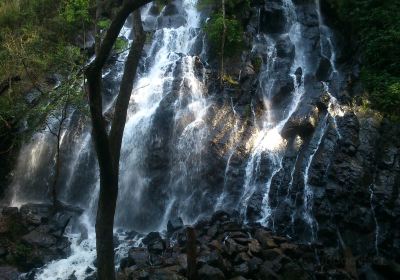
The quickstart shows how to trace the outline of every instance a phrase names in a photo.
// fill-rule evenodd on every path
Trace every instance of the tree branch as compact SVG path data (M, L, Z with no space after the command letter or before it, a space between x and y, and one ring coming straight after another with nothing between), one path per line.
M122 79L119 94L116 101L115 109L110 134L110 149L114 158L114 163L117 167L119 159L123 134L125 126L130 97L132 92L134 80L146 38L146 36L143 30L141 18L139 9L133 12L134 35L135 35L134 41L131 46L125 65L124 73Z
M118 35L130 13L138 9L142 6L152 1L150 0L125 0L122 5L115 18L112 22L101 44L98 54L93 62L96 68L102 68L105 64L113 47Z
M51 134L56 137L57 137L57 133L56 133L52 130L47 122L46 121L46 126L48 129L50 133Z

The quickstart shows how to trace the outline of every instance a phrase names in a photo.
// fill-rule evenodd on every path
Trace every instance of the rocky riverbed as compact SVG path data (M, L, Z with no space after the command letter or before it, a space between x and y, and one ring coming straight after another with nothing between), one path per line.
M287 236L280 236L257 223L244 224L238 213L229 214L219 210L211 217L202 219L190 227L195 233L195 250L190 253L188 249L188 229L179 218L168 221L167 232L152 232L146 235L141 235L135 232L116 231L115 246L118 251L117 275L119 280L147 279L152 280L187 279L188 267L188 253L195 257L197 279L233 279L237 280L254 279L396 279L400 276L400 265L389 258L368 254L358 254L344 243L341 234L337 232L337 243L328 246L318 242L312 243L300 243ZM18 208L3 208L0 218L0 280L35 279L37 269L54 260L66 258L70 255L70 242L63 234L66 227L75 231L79 229L76 222L80 213L79 209L67 209L53 214L51 206L28 204ZM92 264L87 265L85 280L95 280L96 259ZM73 266L68 280L77 280ZM87 238L83 230L81 231L81 239ZM122 256L120 248L124 248L126 252ZM139 236L142 242L137 242Z
M196 254L197 258L196 267L199 279L233 279L237 280L254 279L398 279L400 266L383 258L353 255L352 251L342 243L332 247L325 247L318 243L312 244L305 244L297 243L287 237L279 236L257 224L244 225L234 216L221 211L215 213L211 218L202 220L193 226L196 234L197 248ZM121 261L118 276L119 280L138 279L186 279L187 267L187 230L178 218L177 220L169 222L168 231L164 239L158 232L149 233L143 240L143 247L134 247L129 250L128 256Z
M53 206L46 204L26 204L19 208L13 207L6 207L1 209L0 220L0 279L17 279L21 273L28 272L43 266L53 260L65 258L70 254L70 242L64 235L66 228L73 226L82 210L72 207L64 206L61 210L53 211Z

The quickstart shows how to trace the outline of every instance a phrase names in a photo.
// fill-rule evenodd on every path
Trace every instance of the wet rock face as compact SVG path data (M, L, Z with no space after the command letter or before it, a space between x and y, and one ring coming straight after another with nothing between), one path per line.
M318 122L318 118L320 113L316 106L308 105L309 106L304 106L293 114L283 128L281 133L282 137L287 138L293 138L298 135L303 138L308 137L314 131L315 127Z
M282 1L278 0L272 1L267 1L264 6L260 10L260 28L262 32L269 33L283 33L286 27L286 21L287 23L285 12L282 6Z
M166 5L161 15L157 20L158 29L159 28L177 28L187 23L184 15L182 14L183 12L178 6L173 3L168 3L170 4Z
M70 252L70 243L67 237L62 236L67 225L74 226L77 218L83 211L79 209L70 207L54 213L50 205L38 204L28 204L22 206L21 209L8 207L2 209L0 216L0 276L9 275L7 279L15 279L13 275L18 275L17 271L27 272L34 268L40 267L53 260L63 258L68 256ZM2 267L1 264L10 265Z

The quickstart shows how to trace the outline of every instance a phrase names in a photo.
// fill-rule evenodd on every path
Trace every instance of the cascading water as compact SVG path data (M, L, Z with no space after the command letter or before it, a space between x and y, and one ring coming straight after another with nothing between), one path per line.
M263 188L262 211L262 217L260 221L264 224L268 225L272 210L269 203L269 199L271 183L274 177L282 168L283 152L286 142L280 134L284 126L296 109L304 92L304 84L301 76L300 82L295 72L299 69L306 70L306 64L303 51L301 37L301 31L299 23L296 19L295 7L291 1L284 1L284 7L287 19L288 33L289 40L295 45L295 55L293 63L291 67L291 75L294 87L292 100L288 107L284 109L284 114L281 121L275 119L279 117L273 115L272 100L271 92L277 78L273 75L276 71L275 66L277 52L276 47L276 43L268 46L269 51L268 53L267 64L261 74L261 84L260 88L266 109L266 114L263 118L262 125L255 139L253 151L247 164L243 194L240 200L242 208L242 214L244 216L249 200L259 187L258 177L261 162L265 156L269 165L270 165L267 183L261 183L261 188ZM265 40L274 42L274 38L265 38Z
M377 256L379 256L379 238L380 230L378 221L376 215L375 207L377 207L374 204L374 194L373 185L371 185L370 187L369 185L370 199L370 204L371 210L375 224L375 251Z
M231 148L229 152L229 154L224 172L224 179L222 191L216 202L215 209L215 211L223 209L223 207L227 194L228 174L230 170L231 163L232 157L233 157L235 153L237 148L237 144L231 143L230 143ZM235 121L230 138L231 138L231 142L235 139L236 139L238 133L240 120L235 109L235 107L231 97L231 106L233 114Z
M318 225L314 217L313 212L313 199L314 193L309 183L309 172L312 162L317 151L321 144L323 138L326 132L328 124L328 115L326 115L321 123L321 127L315 135L317 139L316 144L315 142L315 147L311 147L312 150L305 167L304 174L304 190L303 194L304 208L304 217L306 222L311 229L311 240L314 241L316 240L316 233Z
M148 16L159 25L154 34L152 44L148 50L148 56L144 58L144 69L137 80L131 98L121 151L120 189L116 217L116 226L146 231L153 230L164 230L172 210L177 209L175 213L184 218L186 223L193 222L201 211L185 216L191 206L191 197L195 189L189 189L190 183L188 179L201 171L202 140L207 136L207 128L203 120L207 110L207 103L204 95L203 81L199 74L195 72L195 68L202 70L192 48L196 41L199 31L200 16L196 9L196 1L184 0L178 16L186 21L173 28L158 18L148 15L149 7L144 8L143 20L148 23ZM147 174L146 157L147 143L156 140L151 134L159 106L171 96L177 99L173 102L174 120L173 131L174 163L170 173L170 180L166 188L170 190L160 208L159 213L165 212L164 216L159 216L151 223L146 218L146 212L154 210L149 207L145 196L151 181ZM80 242L79 236L72 234L70 238L72 245L72 253L69 258L48 264L36 274L35 279L65 279L71 275L70 265L74 265L76 279L83 279L87 273L86 268L91 267L95 256L95 248L93 224L96 206L97 195L91 195L81 204L86 210L81 222L86 226L89 232L88 239ZM68 167L66 179L67 185L63 193L63 198L71 198L73 190L76 185L75 173L93 159L89 132L86 128L84 133L79 135L72 155L74 155ZM36 177L39 163L45 162L45 157L50 153L46 151L46 136L38 135L43 141L36 142L33 146L25 146L29 150L35 152L35 148L42 150L39 160L36 153L31 155L32 160L27 167L18 167L17 170L32 169L32 177ZM99 181L94 179L85 189L94 194L98 193ZM117 72L114 79L116 83L121 76L122 66L117 68L104 75L107 80L107 74ZM30 195L25 199L16 197L12 204L22 203L32 201ZM105 106L107 112L115 98L111 96ZM125 249L121 247L117 249L117 258ZM125 26L120 35L126 34L129 29ZM18 196L18 189L13 187L14 193ZM176 200L180 205L173 205Z
M174 1L176 15L152 15L150 5L142 9L143 26L154 32L151 44L145 47L145 52L131 98L121 151L120 185L115 228L121 228L120 235L127 229L144 233L164 229L171 218L181 217L185 224L191 224L216 210L231 210L233 203L245 221L258 221L265 226L275 228L275 220L280 218L282 207L288 207L289 216L285 226L294 228L300 222L309 227L308 241L316 241L318 226L313 211L315 193L312 178L313 164L329 130L334 126L338 139L342 138L338 119L344 115L345 109L336 98L340 75L336 62L333 34L323 23L318 0L312 7L312 15L308 17L290 0L281 1L285 19L283 31L269 33L259 24L263 19L262 8L255 10L257 24L251 53L262 57L263 62L258 77L257 97L248 102L249 116L245 117L234 97L230 96L221 103L227 104L232 119L222 158L221 179L218 186L208 186L205 179L210 158L208 146L213 127L209 118L209 108L217 102L207 94L207 75L203 66L206 50L200 28L201 19L194 0ZM79 236L71 234L72 254L69 258L49 264L37 274L37 279L64 279L70 275L69 267L74 264L76 277L83 280L88 266L92 268L95 252L93 223L97 204L98 174L88 126L73 121L63 137L64 159L61 187L61 200L86 208L81 222L88 228L89 238L80 243ZM39 191L36 197L21 187L46 190L50 176L39 176L53 166L47 162L53 153L46 134L37 134L37 141L22 148L13 185L13 205L39 200L46 195ZM319 110L311 132L306 136L300 133L283 137L285 128L313 99L313 87L319 97L325 94L329 99L326 109ZM123 63L118 62L104 73L105 91L104 112L112 110L116 90L123 71ZM320 56L328 59L332 70L326 79L316 80L315 74ZM240 138L247 126L251 126L251 136ZM260 205L255 216L248 215L254 208L254 200ZM129 38L130 29L127 24L121 34ZM126 253L123 243L117 250L117 256ZM318 29L317 36L310 36L311 28ZM237 190L232 190L234 181L239 181ZM131 238L132 243L138 241L140 235ZM39 181L29 184L29 177ZM250 116L251 121L243 121Z

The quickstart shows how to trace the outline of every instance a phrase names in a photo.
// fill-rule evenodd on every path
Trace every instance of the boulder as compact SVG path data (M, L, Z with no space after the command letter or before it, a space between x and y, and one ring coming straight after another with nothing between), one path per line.
M205 264L199 269L198 274L200 278L200 279L217 280L221 280L225 279L224 273L219 269L215 267Z
M126 265L130 266L133 264L137 265L138 266L143 266L148 263L149 258L149 254L147 250L143 248L133 248L129 250L128 255L128 260L124 260L124 265L126 268Z
M15 267L7 266L0 266L0 279L5 280L18 280L20 275L20 274L16 268Z
M48 230L46 226L40 226L40 227L30 232L22 237L22 240L26 243L33 246L37 246L45 248L49 248L57 243L57 238L52 235L48 233Z
M265 249L276 248L277 246L272 237L271 233L262 229L258 229L255 233L255 238L258 240L264 250Z
M144 245L148 245L152 243L156 242L160 240L162 240L162 238L159 232L151 232L145 236L142 240L142 242Z
M170 16L175 15L179 13L179 11L175 4L171 3L170 3L166 5L163 11L162 15L165 16Z
M167 226L167 231L170 233L172 233L184 227L184 225L182 219L179 217L175 217L168 221Z
M316 73L316 78L320 81L328 81L330 77L332 72L330 60L325 57L321 57L319 61L318 67Z
M243 263L233 266L233 272L237 275L246 276L249 272L249 268L247 263Z
M281 37L277 40L276 45L277 56L281 58L288 58L291 60L293 60L295 55L295 48L288 35L286 35Z
M281 132L282 137L286 139L292 138L298 135L299 137L305 138L313 132L315 128L318 123L319 111L317 107L312 105L307 105L309 106L304 105L300 111L296 111L289 119L284 126Z

